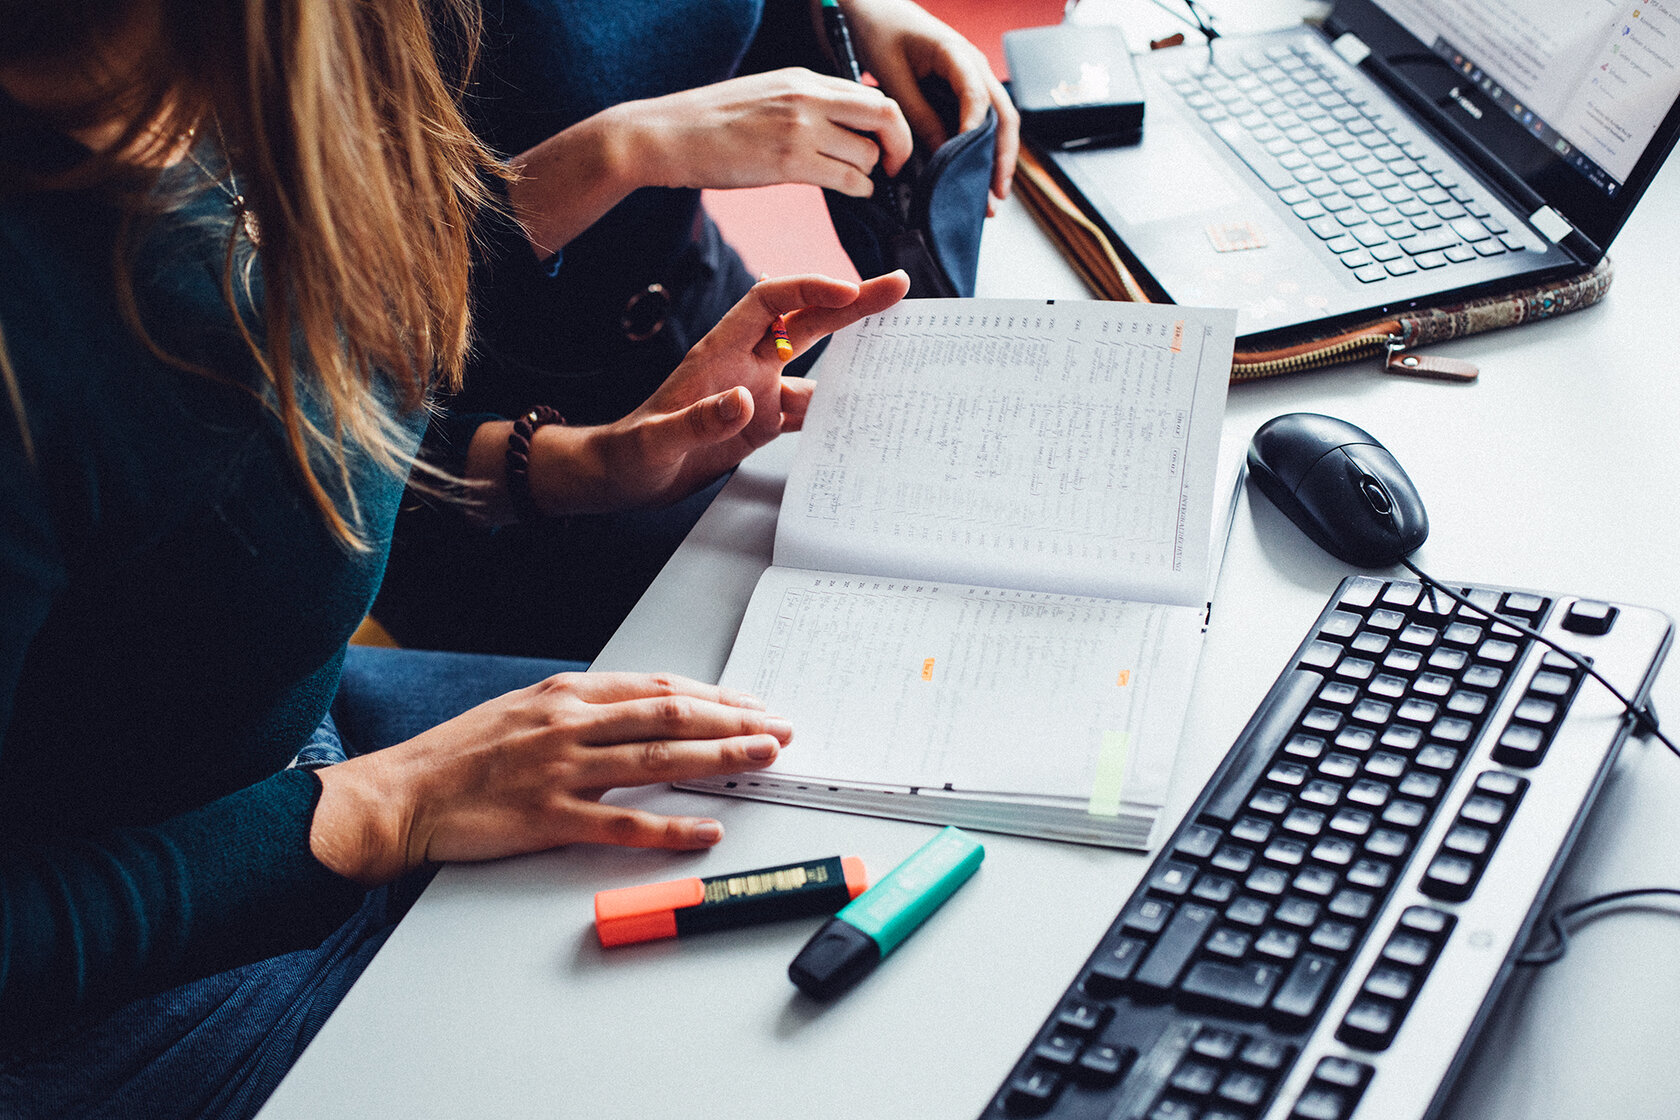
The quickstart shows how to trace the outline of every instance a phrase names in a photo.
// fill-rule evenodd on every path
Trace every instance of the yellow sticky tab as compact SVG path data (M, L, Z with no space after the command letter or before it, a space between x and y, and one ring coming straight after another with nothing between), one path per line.
M1115 818L1119 815L1122 789L1129 751L1129 731L1104 730L1101 734L1101 742L1087 811L1093 815Z
M921 679L924 681L932 681L935 659L930 657L924 660L921 672Z

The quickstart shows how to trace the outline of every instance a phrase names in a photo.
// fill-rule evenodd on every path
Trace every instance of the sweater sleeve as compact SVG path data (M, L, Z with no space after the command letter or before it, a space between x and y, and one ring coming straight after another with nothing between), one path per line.
M288 770L187 813L147 827L111 829L89 835L23 836L0 828L0 1038L19 1030L36 1031L69 1015L165 989L183 981L319 941L353 912L363 890L320 865L309 848L309 829L321 786L314 773ZM0 751L20 749L5 738L29 647L68 581L60 528L49 512L54 445L37 444L35 461L25 450L14 411L0 406L0 621Z
M362 897L361 887L336 875L313 858L307 838L321 783L312 771L288 770L197 810L150 827L117 829L96 836L6 845L0 853L0 1031L26 1026L32 1031L76 1011L111 1006L201 976L319 942L352 913Z

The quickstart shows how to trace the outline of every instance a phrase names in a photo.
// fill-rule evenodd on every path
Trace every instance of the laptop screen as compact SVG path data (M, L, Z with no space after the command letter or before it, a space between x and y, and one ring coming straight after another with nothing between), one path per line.
M1338 5L1336 16L1363 38L1394 81L1426 100L1440 123L1464 136L1533 192L1532 202L1550 204L1601 249L1608 243L1672 145L1680 122L1680 0L1361 0Z

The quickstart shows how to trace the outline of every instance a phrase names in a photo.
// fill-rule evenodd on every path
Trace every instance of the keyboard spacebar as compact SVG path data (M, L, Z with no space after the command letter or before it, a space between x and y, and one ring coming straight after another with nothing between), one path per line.
M1272 191L1281 191L1297 182L1293 175L1286 169L1245 130L1231 119L1227 118L1211 125L1215 132L1254 172Z

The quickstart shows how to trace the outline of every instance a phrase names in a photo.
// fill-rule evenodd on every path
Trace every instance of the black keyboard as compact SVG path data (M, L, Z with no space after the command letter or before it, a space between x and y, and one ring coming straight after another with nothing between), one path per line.
M1329 54L1281 44L1264 50L1203 54L1185 66L1161 71L1161 76L1183 100L1359 281L1370 283L1541 246L1518 220L1466 181L1439 148Z
M1570 661L1498 620L1514 619L1560 642L1641 702L1671 642L1672 621L1653 609L1485 587L1463 588L1475 610L1409 582L1356 577L1344 581L1229 753L982 1114L1120 1120L1414 1120L1429 1113L1525 944L1564 857L1632 723L1619 703Z

